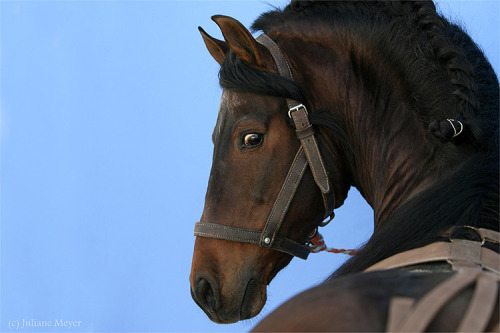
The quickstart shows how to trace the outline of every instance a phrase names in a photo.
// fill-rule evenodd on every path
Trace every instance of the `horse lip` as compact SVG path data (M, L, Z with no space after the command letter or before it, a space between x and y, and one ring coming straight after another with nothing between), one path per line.
M254 300L256 295L258 292L258 280L254 278L250 278L247 283L242 299L240 307L240 312L239 316L241 320L249 319L253 317L252 312L252 300Z

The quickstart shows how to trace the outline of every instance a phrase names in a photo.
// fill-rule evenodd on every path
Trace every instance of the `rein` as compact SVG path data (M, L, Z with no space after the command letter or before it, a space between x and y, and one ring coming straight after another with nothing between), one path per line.
M286 253L306 260L312 249L306 244L302 244L288 238L277 235L280 229L290 205L307 167L311 169L314 179L321 192L325 209L324 218L332 216L335 205L335 198L333 189L330 183L326 169L318 147L313 128L309 121L306 107L300 102L287 98L288 115L293 121L296 129L296 133L301 145L294 159L265 225L263 230L250 229L200 221L195 224L194 236L220 239L252 244ZM269 50L282 77L293 80L291 69L278 45L266 34L262 34L255 40Z

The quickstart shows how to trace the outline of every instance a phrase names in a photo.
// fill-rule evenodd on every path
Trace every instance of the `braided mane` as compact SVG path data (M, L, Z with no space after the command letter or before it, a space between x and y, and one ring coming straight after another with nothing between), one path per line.
M491 96L498 96L498 81L491 66L477 46L461 28L449 22L436 12L436 8L432 1L292 1L290 5L282 10L277 9L263 14L252 24L252 31L261 30L268 34L274 31L296 32L301 29L305 30L313 24L332 31L346 31L350 36L354 36L367 43L372 43L381 54L390 57L408 79L409 85L413 85L411 93L419 114L431 133L442 142L451 141L454 133L452 126L446 119L453 118L465 124L466 133L453 141L470 141L480 146L489 145L488 141L494 136L498 121L498 112L492 112Z

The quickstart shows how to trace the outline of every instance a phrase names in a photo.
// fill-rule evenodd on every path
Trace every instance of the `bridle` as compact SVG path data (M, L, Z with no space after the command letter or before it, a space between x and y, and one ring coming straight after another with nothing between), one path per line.
M314 179L321 192L325 211L324 218L332 217L335 206L335 196L322 158L314 134L314 129L309 121L306 107L300 102L287 98L288 116L292 119L295 126L297 137L300 141L301 145L294 159L284 182L267 220L263 230L250 229L200 221L195 224L194 236L199 236L253 244L283 252L306 260L311 250L309 246L278 235L280 229L290 205L307 167L311 169ZM293 80L291 69L278 45L266 34L262 34L255 40L269 50L282 77Z

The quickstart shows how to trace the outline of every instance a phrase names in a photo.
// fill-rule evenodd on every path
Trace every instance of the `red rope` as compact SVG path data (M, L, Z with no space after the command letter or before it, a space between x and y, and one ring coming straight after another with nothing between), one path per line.
M358 251L354 249L340 249L328 247L326 245L323 237L317 230L314 235L311 239L309 244L312 253L318 253L322 251L333 253L340 253L350 255L355 255Z

